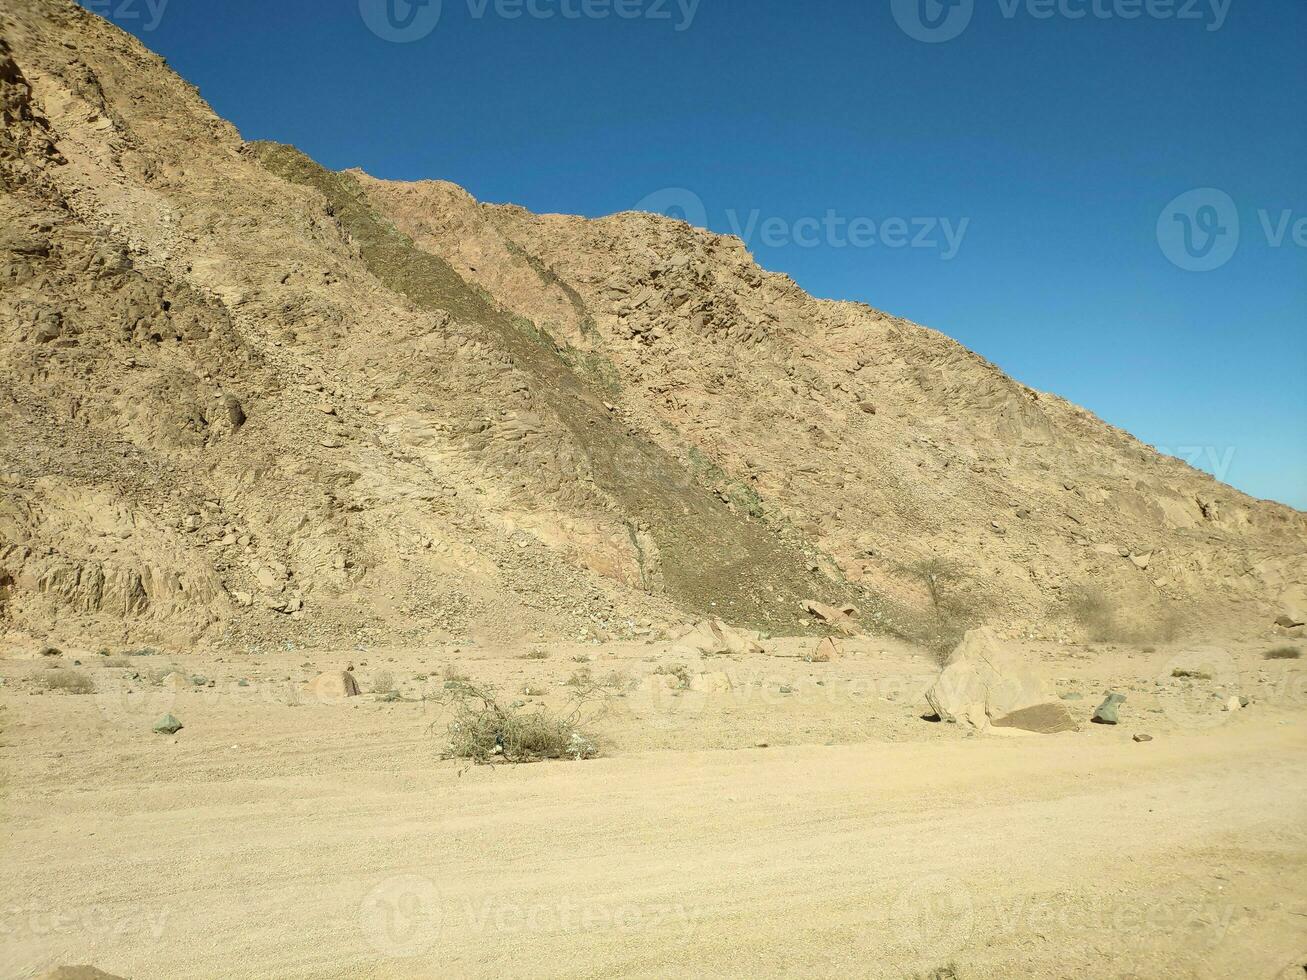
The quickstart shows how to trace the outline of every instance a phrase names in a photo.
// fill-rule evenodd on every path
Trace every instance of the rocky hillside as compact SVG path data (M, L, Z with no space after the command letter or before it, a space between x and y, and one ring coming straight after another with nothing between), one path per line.
M248 144L140 42L66 0L15 0L0 19L0 628L12 636L309 643L636 634L704 613L779 632L811 627L804 600L859 606L864 622L932 641L977 622L1046 635L1090 629L1143 633L1216 624L1265 629L1307 590L1307 515L1241 495L1055 397L1026 388L941 334L859 305L812 300L787 278L760 270L740 242L645 213L590 220L479 203L450 183L397 184L324 170L290 147Z

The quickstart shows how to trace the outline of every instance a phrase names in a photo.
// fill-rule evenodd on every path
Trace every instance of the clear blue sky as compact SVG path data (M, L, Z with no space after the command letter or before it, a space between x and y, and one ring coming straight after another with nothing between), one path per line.
M1029 385L1066 396L1150 443L1185 456L1248 492L1307 508L1307 246L1307 219L1306 4L1299 0L951 0L824 0L530 0L453 0L414 10L403 0L360 0L384 34L413 15L409 43L388 42L367 26L358 0L167 0L156 26L148 23L164 0L83 0L162 52L245 136L291 142L331 168L358 166L387 179L445 178L463 185L480 199L594 216L631 208L665 187L692 190L715 232L753 231L749 244L763 266L788 273L815 295L859 300L947 332ZM1211 271L1187 271L1171 261L1187 221L1199 229L1187 246L1201 264L1213 233L1231 244L1231 217L1240 227L1239 247ZM1216 188L1193 199L1189 216L1163 212L1177 196L1196 188ZM955 250L938 225L925 228L913 219L949 219ZM923 247L903 247L896 217ZM958 35L927 44L908 32Z

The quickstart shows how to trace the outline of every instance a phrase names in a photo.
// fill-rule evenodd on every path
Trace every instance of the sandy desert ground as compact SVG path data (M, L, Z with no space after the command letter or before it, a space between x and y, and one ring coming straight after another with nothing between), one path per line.
M992 737L922 720L921 693L937 673L929 657L904 645L864 638L848 641L838 663L805 663L812 640L773 641L765 655L690 661L663 642L539 647L534 660L523 649L357 650L326 654L286 650L201 657L14 650L0 663L6 881L0 975L34 976L58 964L85 963L128 977L732 976L1009 977L1302 977L1307 956L1307 672L1299 661L1265 661L1266 642L1231 646L1227 667L1209 681L1171 678L1177 649L1030 647L1083 726L1075 733ZM441 759L445 719L429 695L460 674L560 706L579 670L609 684L610 705L592 727L605 755L592 761L478 767ZM353 664L363 695L326 703L303 692L306 679ZM37 677L56 662L92 677L95 694L41 693ZM1087 723L1106 689L1128 695L1119 727ZM173 666L204 681L175 693L148 680ZM654 670L685 666L691 688L671 692ZM173 737L151 733L153 721L170 710L186 727ZM1246 709L1226 711L1228 696L1249 698ZM388 674L400 700L381 697Z

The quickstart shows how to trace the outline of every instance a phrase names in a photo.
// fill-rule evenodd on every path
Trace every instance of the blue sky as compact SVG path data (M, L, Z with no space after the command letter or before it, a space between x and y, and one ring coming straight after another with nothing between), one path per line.
M163 53L247 138L289 141L332 168L358 166L387 179L452 179L481 199L594 216L671 200L718 232L744 233L763 267L788 273L816 296L859 300L949 333L1034 388L1053 391L1253 494L1307 507L1307 133L1302 106L1307 7L1301 0L948 0L610 0L445 0L414 8L400 0L82 0Z

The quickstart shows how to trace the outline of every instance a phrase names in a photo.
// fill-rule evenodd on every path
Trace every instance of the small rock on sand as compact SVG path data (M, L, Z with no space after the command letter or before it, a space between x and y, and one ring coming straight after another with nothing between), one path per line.
M1119 724L1119 708L1126 700L1126 696L1118 693L1110 693L1096 711L1092 719L1096 724L1115 725Z
M184 727L181 722L172 715L168 714L162 718L154 725L153 729L154 733L174 735Z

